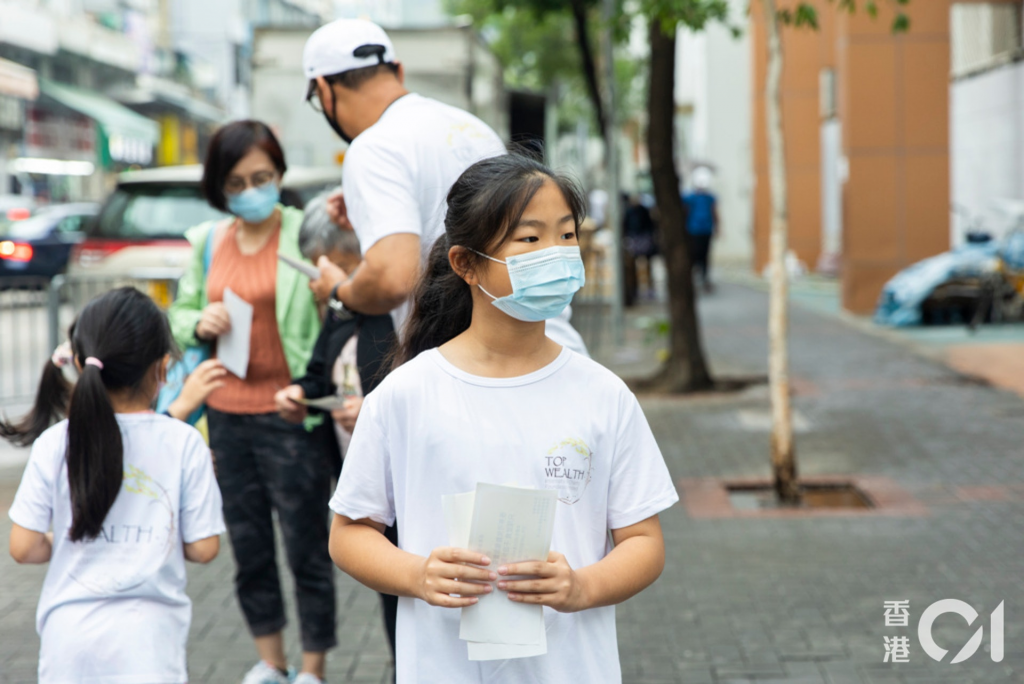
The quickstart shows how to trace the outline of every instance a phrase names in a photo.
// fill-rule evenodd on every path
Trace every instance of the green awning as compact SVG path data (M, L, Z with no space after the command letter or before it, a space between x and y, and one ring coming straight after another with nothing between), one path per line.
M107 139L118 137L138 141L152 146L158 143L160 135L158 123L133 111L109 98L94 92L75 87L40 79L39 83L42 93L96 121Z

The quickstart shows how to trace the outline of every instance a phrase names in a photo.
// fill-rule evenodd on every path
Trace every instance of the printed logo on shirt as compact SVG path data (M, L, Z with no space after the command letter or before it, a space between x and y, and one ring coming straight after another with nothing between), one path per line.
M591 479L593 463L593 453L582 439L567 438L554 445L546 454L544 466L545 483L548 488L557 490L561 502L571 505L580 500Z
M467 122L465 123L452 123L449 129L446 140L447 145L452 151L453 156L461 162L472 163L478 160L480 154L476 141L488 139L486 135L474 124Z
M132 497L119 496L97 538L83 542L82 552L70 573L71 577L89 591L102 595L127 591L139 585L160 569L173 549L176 540L175 509L167 490L140 468L130 465L124 471L123 488Z

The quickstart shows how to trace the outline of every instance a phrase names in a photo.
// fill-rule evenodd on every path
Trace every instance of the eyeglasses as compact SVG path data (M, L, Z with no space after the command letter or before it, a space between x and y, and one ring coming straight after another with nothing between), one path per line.
M306 101L315 112L319 113L323 113L324 109L317 90L317 82L314 80L310 80L306 97Z
M249 187L262 187L274 181L277 176L277 172L264 170L256 172L247 179L240 176L230 176L226 181L224 187L225 194L235 194L243 192Z

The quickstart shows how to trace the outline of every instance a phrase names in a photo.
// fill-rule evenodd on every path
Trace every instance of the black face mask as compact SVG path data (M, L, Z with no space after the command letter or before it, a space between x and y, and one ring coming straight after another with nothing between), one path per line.
M352 143L353 139L346 134L334 118L324 109L323 113L324 117L331 128L342 140L348 144ZM336 117L336 100L334 103L334 111L332 112Z

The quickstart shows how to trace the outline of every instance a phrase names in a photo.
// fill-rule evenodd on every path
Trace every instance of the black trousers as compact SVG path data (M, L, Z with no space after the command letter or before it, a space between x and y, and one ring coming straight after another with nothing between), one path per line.
M209 434L224 506L224 515L236 563L235 587L240 606L254 638L280 632L287 623L277 565L272 511L277 511L288 563L294 577L303 651L324 652L337 644L333 564L329 556L328 502L330 495L330 470L324 450L314 447L304 427L286 422L276 414L241 415L208 409Z
M710 283L709 266L709 256L712 237L711 233L704 235L689 235L690 245L691 262L694 271L700 270L701 280L705 284Z

